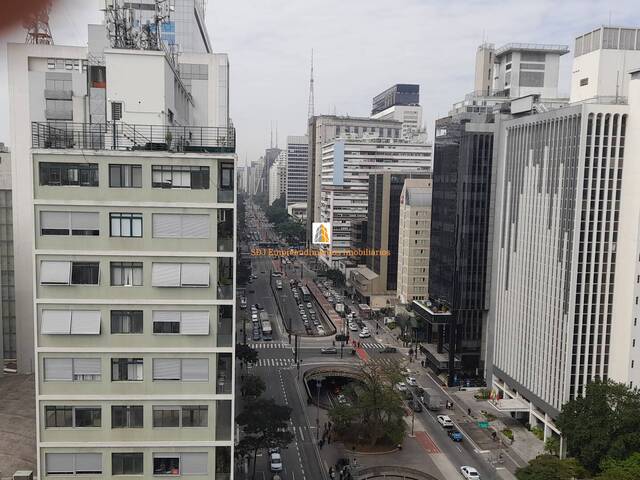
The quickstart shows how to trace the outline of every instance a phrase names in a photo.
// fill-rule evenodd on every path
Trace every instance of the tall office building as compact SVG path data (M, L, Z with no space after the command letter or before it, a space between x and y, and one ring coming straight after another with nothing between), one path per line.
M308 190L308 173L309 151L309 144L308 135L302 136L288 136L286 148L287 155L286 172L286 206L296 203L306 203Z
M0 142L0 320L0 377L3 373L4 366L13 367L16 359L16 329L14 279L13 232L12 202L11 155L9 150L4 144Z
M287 160L286 155L286 150L282 150L269 169L269 179L268 200L268 204L271 205L280 198L285 199L286 191L286 164Z
M228 61L225 54L186 54L177 59L161 50L122 49L107 41L103 26L90 26L89 48L43 45L9 45L8 49L15 239L18 332L32 328L35 352L38 479L84 474L105 477L128 474L150 479L158 475L189 475L195 479L230 478L233 410L232 399L234 337L235 193L235 135L228 119ZM181 76L179 65L188 56L190 87Z
M474 82L474 93L481 96L487 96L491 95L493 82L493 70L495 55L495 45L491 43L483 43L478 48L476 54L475 79Z
M422 121L422 108L419 104L419 85L405 84L396 84L373 98L372 105L372 112L371 117L375 119L390 120L396 120L402 122L402 137L406 139L415 139L418 135L422 134L426 137Z
M400 196L398 242L397 281L397 293L398 301L403 304L410 303L414 300L425 300L428 292L429 262L431 218L432 194L432 179L406 179Z
M559 433L553 422L564 403L583 394L588 383L596 378L617 380L635 388L640 380L637 364L639 357L636 340L640 335L638 297L640 293L640 246L638 242L640 210L637 187L640 170L634 159L640 152L640 66L635 44L625 45L630 61L623 80L616 68L609 68L612 57L608 52L577 52L573 69L575 79L586 76L605 91L618 81L619 96L600 95L598 88L591 89L593 97L585 99L585 86L574 82L570 96L584 101L545 113L503 120L500 126L500 142L497 147L496 208L492 274L491 317L487 348L494 355L487 359L487 377L498 397L497 407L523 417L532 425L544 428L545 438ZM617 49L624 45L607 42L626 29L615 29L614 33L604 31L603 43L593 40L590 49ZM596 73L594 77L584 71L587 65ZM586 34L598 38L602 29Z

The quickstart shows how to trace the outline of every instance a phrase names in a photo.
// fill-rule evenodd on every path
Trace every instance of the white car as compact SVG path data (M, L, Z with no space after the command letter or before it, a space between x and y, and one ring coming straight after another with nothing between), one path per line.
M306 306L308 309L312 308L312 305L309 301L306 305Z
M352 331L357 331L359 330L357 325L354 323L350 323L349 325L349 329Z
M258 317L256 312L255 314L252 314L252 322L256 322L258 321Z
M396 388L399 392L403 392L407 391L407 387L405 383L403 382L399 382L401 383L396 384Z
M371 335L369 331L364 331L364 330L360 332L359 335L360 338L369 338Z
M454 426L452 421L449 416L445 415L438 415L437 418L438 423L444 428L451 428Z
M270 456L270 470L273 472L278 472L282 471L283 466L282 463L282 459L280 453L272 453Z
M465 479L470 480L480 480L480 476L478 472L474 467L466 466L461 466L460 469L462 475Z
M417 378L409 376L411 377L407 377L407 384L411 386L417 386L418 384L416 379Z

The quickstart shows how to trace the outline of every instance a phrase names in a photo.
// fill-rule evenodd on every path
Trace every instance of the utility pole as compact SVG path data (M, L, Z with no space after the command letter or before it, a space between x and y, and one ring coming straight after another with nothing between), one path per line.
M319 423L320 425L319 416L319 403L321 384L321 380L316 380L317 400L317 405L316 432L316 440L319 440Z

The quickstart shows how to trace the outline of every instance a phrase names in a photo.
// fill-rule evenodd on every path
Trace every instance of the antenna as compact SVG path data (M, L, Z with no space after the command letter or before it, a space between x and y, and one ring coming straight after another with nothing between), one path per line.
M270 121L270 148L273 148L273 121Z
M278 123L276 120L276 134L275 141L276 139L275 146L277 149L278 147Z
M49 21L49 14L51 7L51 0L47 0L43 5L41 10L30 13L28 17L26 17L23 23L23 26L27 31L25 43L30 44L38 44L53 45L53 41L48 21Z
M315 104L314 95L314 74L313 69L314 65L313 58L313 48L311 51L311 61L310 80L309 91L308 114L308 118L312 118L314 115L314 102Z

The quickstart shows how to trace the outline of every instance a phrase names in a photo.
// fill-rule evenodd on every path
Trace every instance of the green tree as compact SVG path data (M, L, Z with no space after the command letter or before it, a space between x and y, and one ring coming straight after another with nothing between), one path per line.
M636 452L624 460L605 459L601 464L602 473L600 473L594 480L636 480L640 479L640 452Z
M583 466L593 473L598 473L602 459L623 460L635 452L640 451L640 394L636 389L631 389L624 384L608 381L595 381L587 385L584 397L579 397L565 404L557 420L557 425L567 439L567 449L569 455L577 458Z
M236 358L242 362L246 364L251 363L253 364L257 362L258 358L258 351L245 344L236 344Z
M408 312L402 311L397 313L395 317L395 322L401 331L400 336L404 344L406 345L407 341L406 337L406 333L411 324L411 317Z
M576 459L560 459L551 455L540 455L529 463L529 465L516 471L516 478L519 480L575 480L588 478L586 470L580 465Z
M254 375L245 375L242 380L240 390L242 396L255 397L259 397L266 389L266 385L264 381L261 377Z
M253 456L253 469L252 478L255 478L256 460L259 451L275 447L284 448L290 444L294 437L287 427L290 419L292 409L290 407L276 404L273 399L263 399L259 398L246 404L243 410L236 418L236 422L241 428L243 435L239 443L242 451L251 452Z

